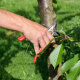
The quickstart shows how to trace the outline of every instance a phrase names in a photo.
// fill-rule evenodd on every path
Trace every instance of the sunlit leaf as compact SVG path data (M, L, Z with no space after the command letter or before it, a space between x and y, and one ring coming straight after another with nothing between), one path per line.
M80 47L80 42L78 42L78 46Z
M80 71L80 59L70 70L69 74L65 74L67 75L67 80L76 80L77 76Z
M50 63L54 66L55 69L57 65L61 62L61 58L63 53L63 45L61 44L57 46L51 53L49 59L50 59Z
M80 80L80 73L79 76L78 75L77 80Z
M67 71L72 67L75 65L78 60L79 59L78 54L73 57L75 58L70 59L64 63L61 69L61 73L63 73Z
M59 32L66 35L65 31L61 30Z
M73 37L70 37L69 40L71 41L75 41Z

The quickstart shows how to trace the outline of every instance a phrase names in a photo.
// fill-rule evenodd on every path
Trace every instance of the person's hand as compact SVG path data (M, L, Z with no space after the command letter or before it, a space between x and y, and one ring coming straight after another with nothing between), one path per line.
M29 20L23 17L18 15L5 10L0 9L0 27L2 27L8 29L15 30L20 32L23 33L24 36L33 43L36 54L39 53L39 43L42 49L45 48L45 47L53 37L46 28L35 22Z
M36 54L39 53L39 43L42 49L45 48L45 47L53 37L49 32L50 31L46 30L48 29L35 22L33 22L29 20L27 20L29 21L24 24L23 35L29 40L33 43ZM52 42L55 43L55 41Z

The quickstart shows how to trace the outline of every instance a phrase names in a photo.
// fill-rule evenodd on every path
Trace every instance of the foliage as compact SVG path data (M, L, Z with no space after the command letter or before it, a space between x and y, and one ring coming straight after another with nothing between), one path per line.
M67 80L76 80L78 76L79 73L80 75L80 53L79 55L80 51L80 47L79 47L77 42L72 42L75 40L71 40L70 37L64 34L63 33L63 30L61 34L63 34L64 35L64 37L62 36L58 36L58 37L57 39L59 40L58 38L59 38L60 38L60 41L60 43L63 43L59 45L58 44L57 48L56 48L51 52L50 56L49 60L50 58L50 63L53 65L54 69L56 68L58 64L62 61L61 59L63 58L61 58L63 53L64 56L63 52L63 48L64 46L64 51L67 51L69 49L66 49L66 47L72 49L73 48L75 48L75 51L79 53L76 53L76 55L71 54L73 55L71 55L71 59L67 59L66 63L65 61L64 64L62 66L62 70L61 68L62 73L66 73L66 76ZM65 39L66 41L66 39L71 41L70 42L69 44L73 47L71 48L71 47L66 45L62 45L64 42ZM76 45L77 45L77 49L76 51L76 47L71 44L72 43ZM65 38L63 39L61 41L61 37L62 38ZM76 33L75 32L75 34L76 34ZM79 34L79 33L78 32L78 34ZM73 39L73 38L72 37L72 39ZM68 53L67 52L67 54L68 54ZM67 56L66 55L66 57L67 57ZM70 57L69 56L69 58L70 58ZM73 58L72 59L72 57L73 57Z
M54 67L55 70L56 66L59 66L57 65L61 62L61 58L63 53L63 47L61 43L59 46L58 45L56 49L52 51L52 54L51 52L49 59L50 57L50 62Z
M60 32L56 31L61 34L59 36L52 39L49 43L38 55L39 55L45 51L45 48L46 50L48 46L49 48L49 45L54 39L60 43L57 43L61 45L58 45L50 54L50 58L49 56L50 62L53 66L55 70L56 66L57 67L60 62L62 62L62 53L64 56L63 51L63 46L64 48L65 53L68 49L66 48L72 49L73 53L74 52L73 50L75 47L75 52L79 52L75 54L77 55L74 54L74 56L72 53L71 57L69 57L66 61L66 63L65 61L63 65L62 66L62 70L61 68L62 72L62 73L66 73L66 76L67 80L73 80L77 79L78 75L79 73L80 75L80 59L79 61L80 57L80 53L79 55L80 51L80 47L79 47L77 42L73 42L76 41L72 39L74 38L71 38L68 36L66 34L62 29L62 31L61 30L59 31ZM72 33L71 31L71 35L73 34L77 35L75 34L78 34L79 36L80 32L79 33ZM66 45L65 43L66 39L69 43L66 43L70 45ZM70 47L71 46L73 47ZM72 59L69 59L70 58Z
M67 75L67 80L76 80L78 76L78 75L80 72L80 59L70 70L69 74L65 74Z
M75 55L74 58L72 58L68 60L63 64L62 68L61 72L62 70L62 74L63 73L67 71L73 67L76 63L78 61L79 57L78 56L80 55Z

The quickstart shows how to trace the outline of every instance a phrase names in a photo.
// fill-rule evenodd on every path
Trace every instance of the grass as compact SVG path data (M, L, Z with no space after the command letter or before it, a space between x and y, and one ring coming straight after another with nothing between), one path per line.
M18 32L4 29L0 28L0 80L48 80L48 74L47 63L46 56L44 56L46 53L41 56L38 60L36 64L33 63L33 59L35 54L33 46L30 42L25 40L21 42L18 41L17 38L22 35ZM57 15L57 20L59 24L58 26L58 30L60 30L63 26L63 30L67 33L69 33L71 31L77 32L78 30L80 33L80 1L78 0L62 0L58 0L58 3L56 4L52 4L54 5L54 9ZM0 8L7 10L12 12L23 16L31 20L36 22L41 23L39 13L38 5L37 0L33 0L29 1L30 0L0 0ZM78 38L79 39L80 39L80 37Z

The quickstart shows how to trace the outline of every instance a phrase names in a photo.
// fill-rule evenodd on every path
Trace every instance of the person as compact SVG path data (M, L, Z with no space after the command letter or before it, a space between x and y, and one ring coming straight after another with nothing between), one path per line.
M42 49L45 48L45 47L53 37L49 31L47 30L48 29L39 24L28 19L26 19L26 18L21 16L8 11L1 9L0 10L0 27L4 28L18 31L22 33L27 39L33 43L36 55L38 52L39 54L39 45L38 45L39 43ZM55 42L54 40L53 43Z

